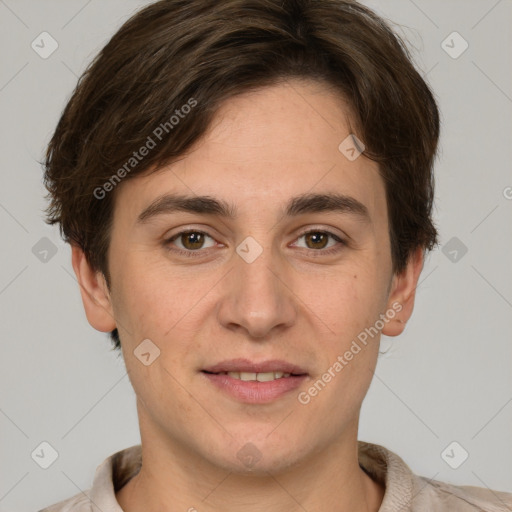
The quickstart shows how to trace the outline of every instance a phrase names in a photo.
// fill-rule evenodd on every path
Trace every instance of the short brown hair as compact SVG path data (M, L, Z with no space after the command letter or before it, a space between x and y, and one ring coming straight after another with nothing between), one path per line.
M183 155L205 133L221 103L235 95L293 78L312 79L326 84L337 90L352 108L351 130L365 145L365 156L377 162L386 188L393 270L396 274L404 269L412 252L419 247L430 251L437 243L437 232L431 218L434 193L433 167L439 135L439 113L433 94L414 66L406 45L386 22L369 9L351 0L162 0L141 9L122 26L84 72L63 112L46 152L44 182L51 200L46 212L48 224L59 223L63 240L81 247L93 269L103 272L110 287L107 257L117 179L128 179L152 168L156 169ZM161 127L161 138L144 158L127 168L134 151L154 139L156 127ZM172 122L184 105L191 105L196 102L192 112ZM115 347L121 349L117 329L110 334Z

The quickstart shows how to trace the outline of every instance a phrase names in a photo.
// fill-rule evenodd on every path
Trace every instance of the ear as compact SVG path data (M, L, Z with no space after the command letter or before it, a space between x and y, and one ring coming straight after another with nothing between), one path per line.
M116 325L113 314L110 295L104 276L101 272L93 270L87 260L83 251L77 245L72 245L72 265L76 275L80 287L80 291L87 319L91 326L97 330L103 332L109 332L115 329Z
M411 255L405 269L399 274L393 276L390 293L387 306L388 310L393 310L397 312L393 319L386 323L381 333L388 336L399 336L403 331L407 322L411 316L414 308L415 294L418 280L423 267L424 260L423 253L423 249L420 247Z

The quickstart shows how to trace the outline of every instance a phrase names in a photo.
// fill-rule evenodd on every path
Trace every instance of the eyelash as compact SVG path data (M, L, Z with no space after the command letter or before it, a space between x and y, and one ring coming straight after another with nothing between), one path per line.
M191 229L193 230L185 230L173 235L172 237L164 241L164 245L167 250L176 254L188 257L199 257L204 256L205 251L204 249L192 250L184 250L177 248L170 248L169 244L183 235L192 233L205 235L213 239L213 237L204 231ZM316 256L329 255L337 253L342 250L343 247L347 245L345 241L333 233L328 231L316 229L311 229L300 234L297 238L297 240L302 237L312 233L321 233L330 236L342 246L335 246L328 249L304 249L311 252Z

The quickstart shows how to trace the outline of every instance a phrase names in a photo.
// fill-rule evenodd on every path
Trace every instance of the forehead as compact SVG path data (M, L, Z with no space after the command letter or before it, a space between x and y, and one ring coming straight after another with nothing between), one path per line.
M352 161L340 148L340 144L350 144L352 131L349 106L341 95L316 82L294 80L231 97L221 105L205 135L179 160L155 172L150 171L128 181L118 190L123 208L135 219L149 203L165 193L174 193L215 197L237 205L237 212L243 217L255 212L277 211L293 197L307 193L326 193L335 192L353 197L364 204L372 217L385 207L385 189L376 163L362 155Z

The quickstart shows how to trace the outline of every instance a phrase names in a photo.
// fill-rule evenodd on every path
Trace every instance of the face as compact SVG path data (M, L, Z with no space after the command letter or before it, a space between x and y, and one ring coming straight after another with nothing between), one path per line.
M89 321L100 330L119 329L125 363L137 397L142 442L153 443L191 459L196 458L231 471L275 471L331 449L347 438L356 436L359 410L372 378L378 354L380 331L395 336L402 289L392 269L385 190L377 165L363 155L351 160L338 147L350 134L348 107L339 95L314 82L292 81L232 98L221 107L209 132L184 158L158 171L127 180L117 188L109 261L112 287L105 304L112 318L86 305ZM176 196L196 200L176 202Z

